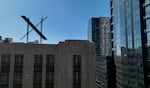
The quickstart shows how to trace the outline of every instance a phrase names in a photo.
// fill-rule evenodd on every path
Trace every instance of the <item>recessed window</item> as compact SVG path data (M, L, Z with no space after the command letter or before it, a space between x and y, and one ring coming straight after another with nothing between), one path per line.
M73 80L75 83L79 83L80 81L80 72L74 72L73 75Z
M2 65L9 65L10 63L10 54L3 54L2 57L2 63L1 61Z
M74 55L73 58L73 88L81 88L81 55Z
M22 73L20 72L15 72L14 75L14 83L16 84L20 84L22 81Z
M46 58L46 65L54 65L54 55L47 55Z
M81 63L81 55L74 55L73 59L74 61L73 60L74 64L75 65L80 65Z
M23 54L16 54L15 57L15 65L22 65L23 63Z
M54 81L54 72L47 72L46 75L46 83L53 83Z
M42 72L34 72L34 83L41 83L42 79Z
M34 64L37 65L42 65L42 60L43 56L41 55L35 55L34 60Z
M8 84L9 80L9 73L1 73L0 76L0 84Z

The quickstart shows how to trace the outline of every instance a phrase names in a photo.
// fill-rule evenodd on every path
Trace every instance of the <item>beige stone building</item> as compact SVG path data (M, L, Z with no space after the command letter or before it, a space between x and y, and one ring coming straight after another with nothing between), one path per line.
M58 44L45 44L25 43L5 42L1 42L0 45L0 88L95 88L95 83L96 85L95 78L96 80L95 73L95 63L96 65L95 58L95 48L93 43L85 40L66 40L65 42L61 42Z

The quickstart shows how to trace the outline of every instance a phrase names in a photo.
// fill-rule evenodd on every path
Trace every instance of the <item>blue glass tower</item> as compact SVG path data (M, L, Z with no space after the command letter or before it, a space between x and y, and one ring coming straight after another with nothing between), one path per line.
M112 53L115 59L116 69L116 84L117 88L149 88L148 85L149 84L150 84L147 79L147 69L150 69L146 66L149 65L150 65L150 64L145 64L148 63L146 60L148 52L147 53L148 48L146 46L148 37L147 36L145 30L147 26L146 24L145 26L145 19L142 18L145 16L145 15L144 0L110 0L111 6L111 29L112 45L113 49Z
M146 46L145 51L146 51L145 54L144 62L145 64L144 63L145 69L145 84L147 88L150 88L150 0L145 0L144 5L143 3L143 8L145 8L144 13L145 11L145 14L143 18L144 18L144 21L146 21L145 25L146 23L146 27L144 33L145 33L147 37L145 39L145 48Z

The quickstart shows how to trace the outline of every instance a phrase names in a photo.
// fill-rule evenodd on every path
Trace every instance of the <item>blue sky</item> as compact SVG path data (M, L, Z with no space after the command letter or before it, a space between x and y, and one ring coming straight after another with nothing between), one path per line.
M43 28L43 34L49 39L45 41L42 42L45 43L58 43L59 41L63 41L67 39L76 39L86 40L87 38L87 31L89 19L92 17L109 16L109 0L1 0L0 7L0 35L4 36L3 37L3 38L10 37L16 42L26 42L26 37L22 40L19 39L26 33L26 25L25 21L19 16L24 15L28 17L29 17L33 24L36 24L40 21L41 17L45 17L48 16L48 18L44 21ZM29 41L39 40L39 36L33 31L32 31L29 36L30 36ZM36 27L39 28L40 30L40 27Z

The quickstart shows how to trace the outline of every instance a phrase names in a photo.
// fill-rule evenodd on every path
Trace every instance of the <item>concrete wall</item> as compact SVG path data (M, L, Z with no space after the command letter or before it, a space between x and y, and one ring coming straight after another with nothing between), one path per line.
M45 88L46 72L46 56L47 54L51 54L55 55L54 78L54 88L73 88L73 55L81 55L81 88L95 88L95 78L96 80L95 73L95 49L94 44L88 41L84 40L67 40L67 41L59 43L59 44L52 45L46 44L34 44L16 43L1 43L0 46L0 64L1 62L1 55L4 54L11 54L10 72L9 81L9 88L13 88L14 70L14 64L15 54L24 54L23 69L23 79L22 84L23 84L22 88L33 88L33 84L34 60L34 56L35 54L39 54L43 55L42 74L42 88ZM0 67L1 69L1 64Z

